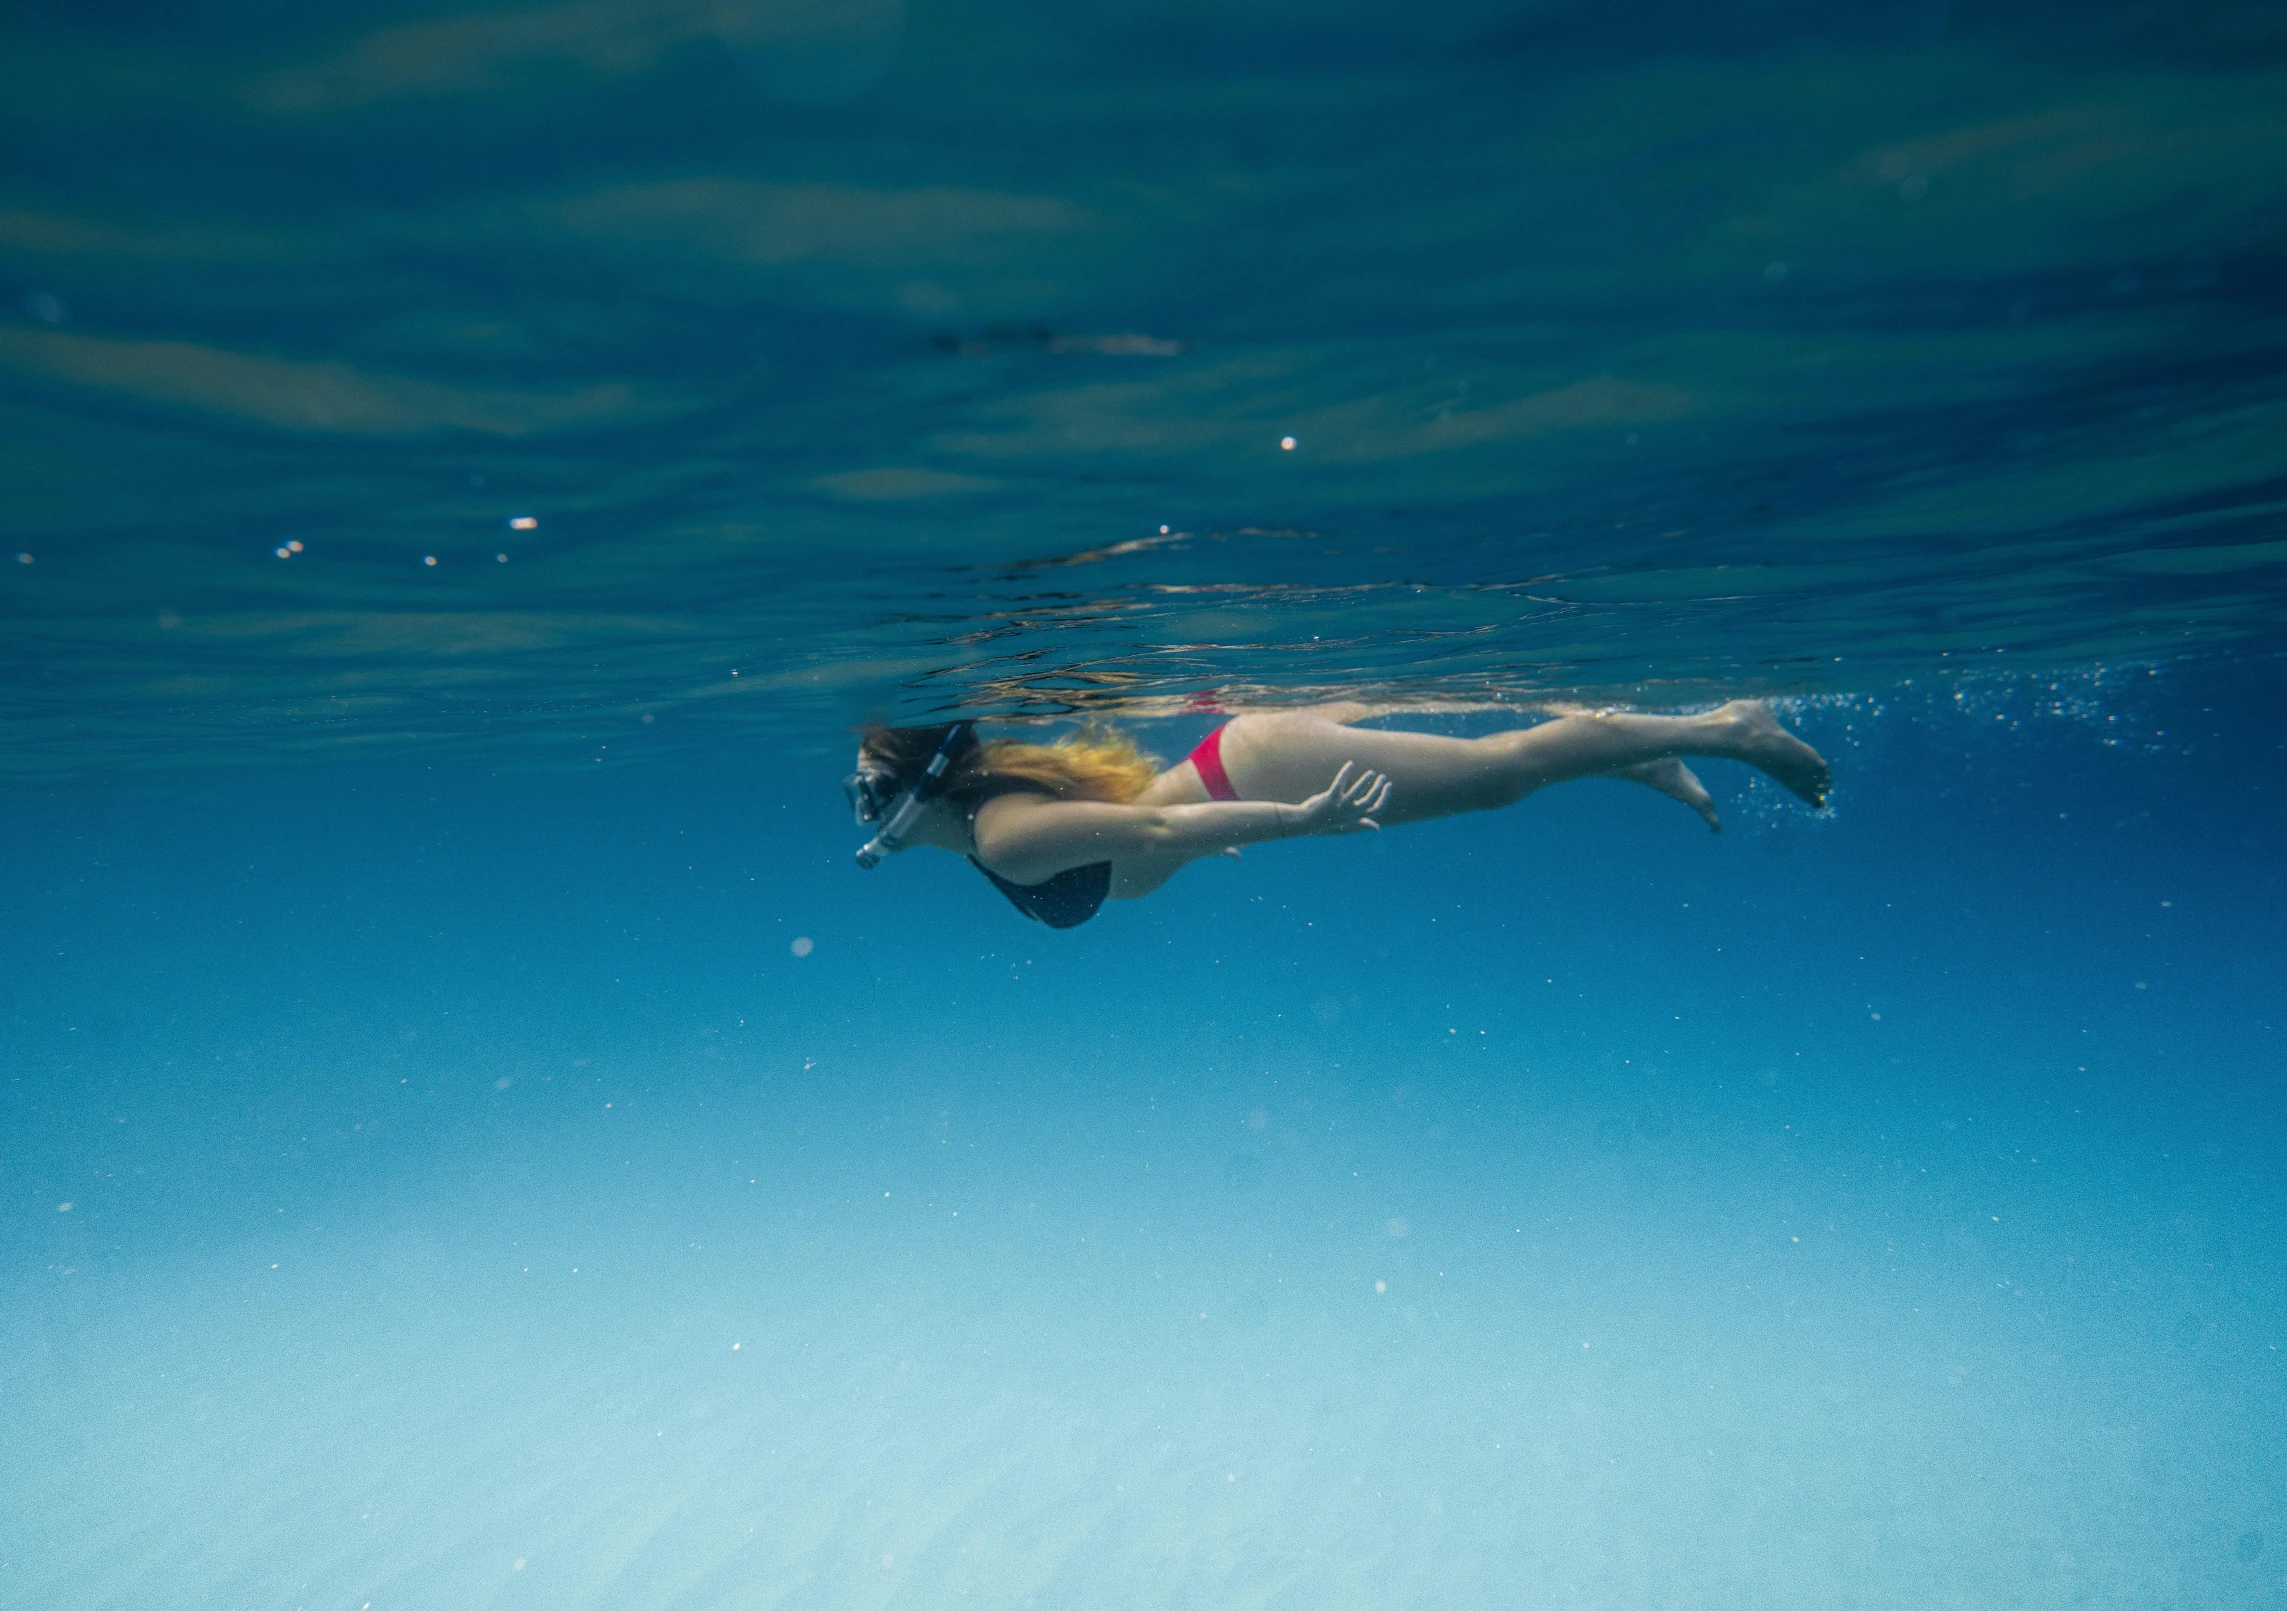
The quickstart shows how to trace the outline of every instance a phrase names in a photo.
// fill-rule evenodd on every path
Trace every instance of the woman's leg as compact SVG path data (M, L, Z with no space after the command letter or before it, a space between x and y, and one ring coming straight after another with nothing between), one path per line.
M1734 759L1754 765L1810 803L1822 804L1829 783L1826 764L1811 747L1784 731L1765 704L1737 700L1714 711L1683 718L1624 714L1561 717L1530 728L1470 739L1342 726L1315 714L1266 714L1238 717L1224 729L1221 750L1224 767L1240 797L1298 802L1325 788L1344 761L1386 774L1393 783L1389 803L1377 816L1388 825L1513 804L1538 788L1582 777L1629 773L1690 803L1678 780L1650 765L1689 755Z

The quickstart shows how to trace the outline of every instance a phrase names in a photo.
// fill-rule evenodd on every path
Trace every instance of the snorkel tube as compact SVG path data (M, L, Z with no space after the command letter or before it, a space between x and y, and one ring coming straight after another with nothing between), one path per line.
M974 739L973 722L963 721L951 725L921 776L909 789L905 789L890 815L871 840L857 850L856 858L860 868L873 869L889 854L897 850L924 809L934 799L952 762Z

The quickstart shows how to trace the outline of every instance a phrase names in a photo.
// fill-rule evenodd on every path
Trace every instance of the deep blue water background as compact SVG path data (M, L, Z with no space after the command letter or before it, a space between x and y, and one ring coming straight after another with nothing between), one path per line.
M2283 1271L2277 814L2276 667L2141 674L2088 720L2015 683L1801 712L1846 782L1834 817L1817 822L1713 764L1727 834L1620 784L1571 785L1499 818L1253 852L1063 936L1024 924L951 860L860 877L829 789L791 790L767 753L534 782L421 763L17 797L8 810L7 1052L9 1604L120 1604L174 1591L193 1604L876 1603L2272 1604L2280 1591Z
M2287 1213L2282 1210L2282 601L2287 599L2287 12L2275 4L1628 4L962 6L933 0L364 0L337 6L75 0L0 15L0 1607L465 1611L471 1607L2141 1607L2287 1607ZM961 864L921 852L864 875L834 786L862 718L1119 719L1178 756L1226 709L1364 694L1439 732L1482 733L1576 698L1666 708L1761 692L1835 761L1831 812L1709 762L1725 834L1632 786L1568 784L1507 813L1215 860L1067 935L1028 926Z

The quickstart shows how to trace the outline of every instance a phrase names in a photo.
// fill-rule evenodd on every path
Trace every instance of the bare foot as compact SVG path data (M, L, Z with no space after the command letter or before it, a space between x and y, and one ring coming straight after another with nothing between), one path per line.
M1755 766L1815 808L1824 806L1831 784L1830 768L1814 748L1784 730L1768 705L1760 701L1731 701L1712 714L1714 720L1732 725L1737 735L1726 755Z
M1714 833L1721 833L1722 825L1708 792L1693 772L1680 759L1669 757L1614 770L1611 776L1641 783L1694 809Z

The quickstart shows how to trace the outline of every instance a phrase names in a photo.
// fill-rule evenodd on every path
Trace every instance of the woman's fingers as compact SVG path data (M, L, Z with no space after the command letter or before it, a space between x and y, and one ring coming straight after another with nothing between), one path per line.
M1338 800L1346 808L1347 826L1351 828L1378 829L1380 825L1372 820L1371 815L1387 799L1390 785L1385 774L1362 770L1356 781L1339 793Z
M1326 790L1301 804L1301 809L1308 815L1308 831L1340 833L1362 828L1379 829L1369 816L1388 799L1391 785L1386 775L1345 760Z
M1366 780L1366 787L1356 806L1359 812L1358 827L1379 831L1380 825L1373 816L1388 800L1392 786L1386 775L1374 774Z

